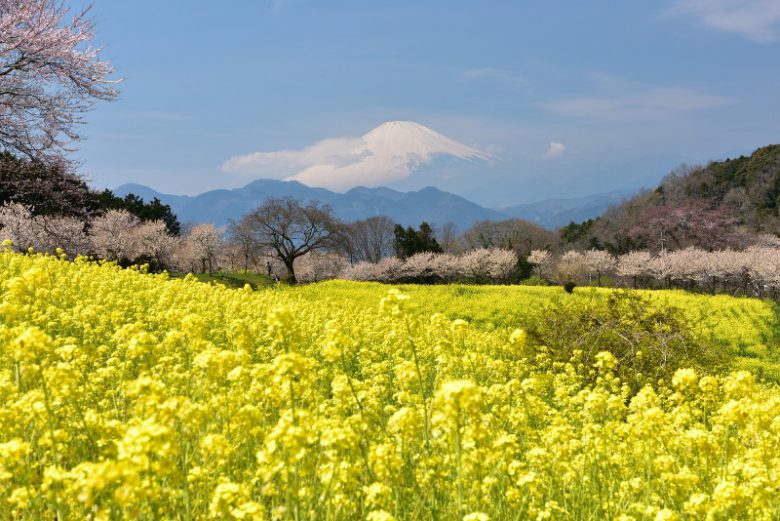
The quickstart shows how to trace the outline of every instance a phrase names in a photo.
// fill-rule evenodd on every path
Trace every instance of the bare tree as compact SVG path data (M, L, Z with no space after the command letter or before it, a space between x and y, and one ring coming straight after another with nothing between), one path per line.
M351 262L366 262L377 263L383 258L393 254L394 234L394 222L386 216L374 216L369 218L346 225L345 230Z
M233 245L235 252L241 259L244 271L249 271L250 265L257 266L257 259L262 253L259 249L254 239L253 229L249 222L245 219L240 221L231 221L228 227L229 242Z
M313 202L306 204L291 198L269 198L259 207L242 218L242 223L252 230L253 241L258 247L270 249L284 265L290 282L296 282L294 260L313 251L334 248L343 236L343 226L332 214L330 207Z
M80 139L75 129L83 120L81 116L99 100L112 100L118 95L108 77L113 71L110 63L99 59L100 49L90 45L94 32L94 27L85 10L68 20L69 11L59 0L0 0L0 149L20 153L32 159L51 164L63 162L62 153L69 144Z
M445 253L459 253L463 251L463 242L455 224L451 222L448 222L443 225L435 227L435 238Z
M524 259L534 250L550 249L558 245L558 238L556 234L534 223L520 219L511 219L503 221L483 221L476 224L464 233L463 240L466 246L471 249L482 248L498 248L514 250L519 257Z

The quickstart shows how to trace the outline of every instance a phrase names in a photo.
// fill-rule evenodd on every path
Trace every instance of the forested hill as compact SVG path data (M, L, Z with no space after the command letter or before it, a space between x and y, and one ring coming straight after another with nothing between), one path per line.
M635 249L678 249L693 245L707 249L740 248L765 240L768 234L780 235L780 145L769 145L756 150L749 156L712 162L705 166L680 166L664 178L655 190L645 191L615 207L608 210L599 218L564 227L561 234L564 242L583 247L605 248L615 253L623 253Z

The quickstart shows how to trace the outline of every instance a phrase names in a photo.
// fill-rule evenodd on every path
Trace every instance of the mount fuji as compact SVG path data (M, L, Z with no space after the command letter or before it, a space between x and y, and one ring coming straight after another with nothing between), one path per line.
M223 164L222 170L226 172L259 175L300 182L308 186L343 191L357 186L374 187L388 184L408 177L421 165L429 164L437 157L446 157L467 161L490 161L498 158L471 146L466 145L412 121L387 121L362 136L354 138L333 138L320 141L301 150L286 150L271 152L256 152L231 158Z

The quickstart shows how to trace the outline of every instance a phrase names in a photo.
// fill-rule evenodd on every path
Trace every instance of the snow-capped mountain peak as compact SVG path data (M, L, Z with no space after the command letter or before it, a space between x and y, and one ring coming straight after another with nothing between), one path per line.
M413 155L426 159L438 154L453 156L462 159L477 159L486 160L491 159L490 155L445 136L429 128L412 121L388 121L378 126L362 136L364 142L367 149L376 155L389 156L408 156Z
M483 161L494 159L490 154L456 141L429 128L412 121L387 121L360 137L324 139L301 150L286 150L271 152L258 152L232 158L223 165L223 171L267 175L272 172L288 172L282 179L299 181L309 186L343 190L358 186L375 187L409 177L418 166L429 163L437 156L449 156L460 160Z

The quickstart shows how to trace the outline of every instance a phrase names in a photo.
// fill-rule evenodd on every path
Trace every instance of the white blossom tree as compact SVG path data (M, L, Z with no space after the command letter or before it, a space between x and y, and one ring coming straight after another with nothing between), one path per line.
M299 281L309 283L322 281L336 278L349 264L344 256L333 252L311 252L310 254L300 257L296 260L296 266L295 270Z
M601 285L603 276L612 273L616 265L616 259L606 251L593 249L583 252L583 259L587 267L589 280L592 281L595 277L597 284Z
M198 224L193 226L181 241L176 252L178 263L185 271L202 272L212 272L218 264L217 261L223 242L224 229L216 227L212 224Z
M634 287L637 287L640 279L649 275L649 265L653 255L646 251L634 251L620 256L617 263L617 274L624 277L628 277L632 278Z
M162 267L170 265L172 257L179 242L179 239L169 233L166 223L160 219L153 221L146 221L139 224L134 228L133 233L135 240L136 253L138 257L145 257L154 262L158 267Z
M25 251L31 248L37 252L48 253L55 253L59 248L70 255L74 256L89 250L89 241L84 230L84 223L77 218L64 216L40 216L33 215L29 208L17 203L11 203L0 207L0 238L11 240L13 247L18 251Z
M554 280L563 285L570 291L575 285L580 284L587 275L588 271L588 267L583 253L575 250L570 250L561 255L554 264L552 270L552 276Z
M90 237L94 251L102 258L114 261L124 261L133 259L137 254L137 236L134 229L140 224L140 220L134 215L125 210L109 210L103 215L93 219L90 229Z
M543 279L543 275L549 268L552 261L552 257L549 251L545 250L534 250L527 256L527 262L532 265L536 266L538 277Z

